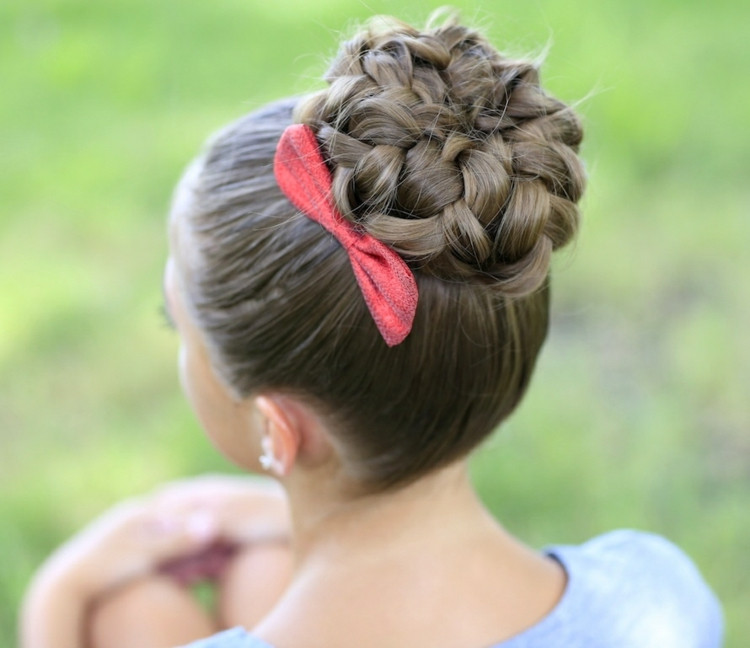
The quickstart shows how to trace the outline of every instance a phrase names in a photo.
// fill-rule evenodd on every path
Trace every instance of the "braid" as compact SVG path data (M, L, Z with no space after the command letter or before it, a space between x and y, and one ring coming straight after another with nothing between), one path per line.
M332 168L334 199L343 215L398 251L413 267L442 279L486 283L509 295L524 295L538 288L547 276L551 252L568 242L578 228L577 202L584 188L584 171L576 154L583 133L578 119L570 108L541 90L537 67L530 62L502 57L480 34L452 22L424 32L394 21L387 29L369 29L344 44L325 77L330 86L300 105L295 118L312 126Z

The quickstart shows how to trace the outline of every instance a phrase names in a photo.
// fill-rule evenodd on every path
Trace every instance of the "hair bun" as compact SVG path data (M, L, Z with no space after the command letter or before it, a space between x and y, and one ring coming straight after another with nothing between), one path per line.
M495 285L508 294L524 294L536 289L547 276L551 251L567 243L578 228L577 204L584 187L584 169L576 153L582 137L581 124L571 108L542 91L535 63L502 57L481 35L453 22L422 32L395 20L380 29L370 28L344 44L326 77L330 87L307 100L297 111L297 119L312 126L332 168L334 197L343 216L362 225L373 236L392 246L414 266L441 278L479 281Z

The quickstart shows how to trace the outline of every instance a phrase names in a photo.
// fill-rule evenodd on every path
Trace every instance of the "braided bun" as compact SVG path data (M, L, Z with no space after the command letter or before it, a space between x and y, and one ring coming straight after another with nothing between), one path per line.
M344 44L325 77L330 86L298 106L296 119L313 127L332 169L334 198L344 217L361 225L367 232L396 249L413 267L442 279L481 282L496 286L507 295L524 295L538 288L548 274L550 252L568 242L578 226L577 204L584 187L584 169L576 154L582 137L581 124L571 108L541 90L537 66L531 61L505 59L479 34L451 21L423 32L393 20L384 28L372 27Z

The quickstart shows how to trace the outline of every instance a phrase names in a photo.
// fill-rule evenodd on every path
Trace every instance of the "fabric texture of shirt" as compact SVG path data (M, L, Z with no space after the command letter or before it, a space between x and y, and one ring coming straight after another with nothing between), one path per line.
M576 546L560 545L545 549L546 554L556 559L567 572L568 582L560 601L546 617L518 635L489 647L469 646L465 648L720 648L723 638L723 617L719 602L690 559L676 546L659 536L636 531L622 530L608 533ZM241 628L235 628L191 644L187 648L275 648Z

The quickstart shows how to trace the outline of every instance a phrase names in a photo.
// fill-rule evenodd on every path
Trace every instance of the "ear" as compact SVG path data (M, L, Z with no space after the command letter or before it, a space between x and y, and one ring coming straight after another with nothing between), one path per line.
M302 432L298 418L294 415L294 411L287 404L284 399L268 395L254 398L254 404L264 420L262 428L264 436L263 446L271 455L273 460L269 468L280 477L286 476L291 470L295 463L302 441Z

